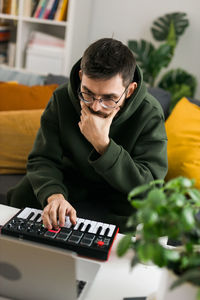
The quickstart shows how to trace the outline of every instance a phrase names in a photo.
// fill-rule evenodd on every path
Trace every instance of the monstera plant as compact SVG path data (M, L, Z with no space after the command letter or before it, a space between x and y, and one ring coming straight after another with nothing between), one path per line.
M150 42L143 40L138 41L134 40L129 40L128 43L129 48L134 52L138 63L143 70L144 80L149 86L153 86L157 85L162 88L169 91L172 96L171 108L175 105L178 100L183 96L193 97L196 89L196 80L194 76L186 71L181 69L170 71L161 78L159 82L156 81L162 69L168 67L173 57L175 49L180 37L185 31L189 24L188 20L185 13L175 12L163 16L154 21L151 30L153 36L155 40L162 43L157 48Z

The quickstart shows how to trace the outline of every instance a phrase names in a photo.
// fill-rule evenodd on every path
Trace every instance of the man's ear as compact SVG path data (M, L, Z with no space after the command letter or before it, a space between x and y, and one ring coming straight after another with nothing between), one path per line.
M82 74L83 74L82 70L79 70L79 77L81 81L82 79Z
M127 92L127 98L128 98L133 94L137 87L137 82L132 82L131 84L130 82Z

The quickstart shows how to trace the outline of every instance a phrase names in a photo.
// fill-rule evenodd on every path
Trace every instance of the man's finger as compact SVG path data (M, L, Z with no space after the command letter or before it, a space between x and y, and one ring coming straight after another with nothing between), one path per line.
M71 222L74 226L76 223L76 210L72 208L69 212L68 214Z
M61 204L58 211L59 217L59 225L60 227L64 227L65 223L65 217L66 207L62 205Z
M44 227L48 229L48 230L52 229L52 226L51 221L49 217L48 211L46 210L44 210L42 216L43 223Z
M52 224L55 229L58 228L57 215L58 207L54 205L50 208L49 213L49 215L52 222Z

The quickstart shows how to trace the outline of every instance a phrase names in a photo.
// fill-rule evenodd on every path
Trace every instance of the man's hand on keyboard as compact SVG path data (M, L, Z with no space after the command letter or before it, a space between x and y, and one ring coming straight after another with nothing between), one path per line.
M54 194L47 198L47 206L44 208L42 217L44 226L49 229L55 228L56 230L59 226L61 227L63 227L65 223L65 216L68 215L72 224L75 225L76 223L76 211L71 205L64 197L62 194ZM59 225L58 224L58 218L59 220Z

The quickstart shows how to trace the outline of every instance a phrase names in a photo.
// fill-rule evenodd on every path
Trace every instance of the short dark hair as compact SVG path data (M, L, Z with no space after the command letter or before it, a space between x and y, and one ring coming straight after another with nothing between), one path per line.
M133 81L134 74L136 66L136 61L134 56L131 50L125 45L121 42L117 40L110 38L104 38L98 40L90 45L85 51L82 58L81 63L81 68L84 74L91 78L98 79L109 79L114 76L118 74L122 75L123 85L126 86Z

